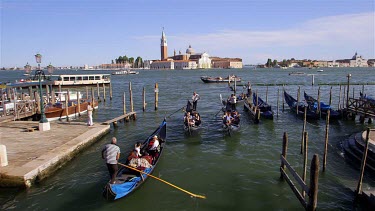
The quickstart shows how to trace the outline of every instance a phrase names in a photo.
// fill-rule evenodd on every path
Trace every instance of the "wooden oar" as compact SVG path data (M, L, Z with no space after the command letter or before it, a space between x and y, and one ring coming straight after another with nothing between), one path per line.
M183 106L183 107L177 110L168 116L167 118L171 117L171 116L184 108L186 106Z
M206 196L204 196L192 193L181 188L166 181L157 177L142 171L130 166L120 163L117 164L120 165L130 169L134 170L143 174L145 174L155 179L160 181L173 187L194 197L199 198L206 199Z

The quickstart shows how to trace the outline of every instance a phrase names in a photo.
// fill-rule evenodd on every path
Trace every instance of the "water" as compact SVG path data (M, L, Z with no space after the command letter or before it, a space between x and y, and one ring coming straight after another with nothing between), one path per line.
M244 82L250 81L254 84L267 83L278 83L301 84L301 90L313 96L317 96L317 86L311 87L311 76L288 76L290 70L270 69L241 70L141 71L139 75L112 76L113 88L113 100L100 104L100 109L93 114L94 122L102 122L120 115L122 111L122 96L125 91L129 104L128 81L132 82L134 101L134 107L137 112L137 120L125 124L120 123L118 129L111 128L111 132L79 155L53 175L28 190L0 189L0 201L2 209L20 210L113 210L123 209L183 210L300 210L302 207L286 182L279 179L280 156L282 145L282 136L285 130L289 135L288 159L293 167L301 174L303 166L303 157L299 154L302 128L302 120L297 118L285 106L286 111L282 112L281 96L279 116L272 121L263 120L259 125L254 125L240 105L241 123L241 130L230 137L224 135L221 131L220 119L213 116L220 110L219 93L225 97L230 94L227 84L204 84L199 77L204 75L217 76L226 76L233 73L242 77ZM113 135L117 137L123 153L121 159L125 159L127 153L137 141L144 140L160 123L164 118L186 104L187 99L191 98L193 91L197 91L202 96L197 106L203 120L203 128L200 133L189 136L184 133L182 122L182 112L177 112L168 119L167 146L154 174L180 187L196 194L205 195L207 199L197 199L151 178L139 189L127 198L112 202L108 202L101 197L101 190L109 179L106 166L101 158L101 149ZM351 189L356 187L359 171L344 160L340 143L353 133L363 130L369 125L362 125L357 121L340 121L331 123L326 173L320 172L318 200L318 209L333 210L351 210L354 195ZM352 74L351 82L375 82L374 69L331 68L315 75L315 84L321 83L346 82L348 73ZM318 154L322 164L324 144L325 121L308 122L306 129L309 135L308 167L314 153ZM7 81L23 78L21 71L2 71L0 81ZM269 86L268 91L268 100L276 113L277 92L278 86ZM155 81L159 83L159 111L154 111L154 95L153 90ZM366 175L364 179L364 189L375 188L374 176ZM329 86L321 86L322 101L329 102ZM142 87L146 87L147 112L142 112ZM337 108L339 87L333 86L333 105ZM259 95L265 99L266 86L253 86L254 90L258 90ZM285 88L291 95L296 96L298 85L290 85ZM375 96L375 86L365 86L365 93ZM297 69L304 72L317 74L314 70ZM357 95L363 86L354 86ZM56 71L55 74L72 73L65 71ZM75 121L87 121L84 116ZM104 71L96 71L91 73L107 73ZM242 92L242 87L238 87L238 91ZM77 73L90 73L78 71ZM307 176L309 182L309 172Z

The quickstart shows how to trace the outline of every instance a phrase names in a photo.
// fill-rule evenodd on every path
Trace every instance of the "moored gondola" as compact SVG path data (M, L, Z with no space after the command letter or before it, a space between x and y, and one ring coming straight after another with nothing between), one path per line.
M132 165L134 160L132 159L139 159L134 163L138 163L135 168L144 172L148 174L152 174L162 154L166 140L166 128L167 126L165 118L164 120L156 130L143 142L141 150L146 155L139 158L127 159L126 164L128 165ZM125 167L121 167L117 174L116 179L114 184L107 183L103 191L103 195L106 199L111 200L116 200L127 196L134 191L143 184L148 177L147 175ZM156 150L150 151L150 147L152 146L154 136L156 136L159 142L159 146Z
M192 103L188 100L185 111L184 118L184 129L185 131L190 133L197 130L201 127L201 119L200 114L196 111L192 109Z
M285 101L288 105L292 111L297 112L297 105L298 107L298 111L297 116L299 116L303 118L305 109L306 107L306 119L313 119L315 120L320 118L319 114L318 114L310 109L307 103L303 102L297 102L297 100L295 99L285 91L284 92L284 97Z
M270 105L265 102L255 93L253 93L253 104L258 107L260 111L260 115L265 118L268 119L273 119L273 113L271 105Z
M330 119L337 119L341 118L341 113L332 109L331 106L326 104L322 102L320 102L320 107L321 115L324 119L327 115L329 109L330 111ZM310 108L317 113L318 113L318 101L311 96L310 96L304 92L304 97L306 101L309 105Z

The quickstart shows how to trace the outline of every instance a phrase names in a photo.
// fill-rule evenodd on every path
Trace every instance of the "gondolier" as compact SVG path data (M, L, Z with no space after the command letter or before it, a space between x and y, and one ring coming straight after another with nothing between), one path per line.
M193 105L193 110L197 111L196 110L197 106L197 103L200 98L200 96L195 92L194 92L192 97Z
M116 145L117 141L116 137L113 137L111 143L106 145L102 151L102 158L106 160L107 167L110 175L111 180L110 181L111 184L114 184L115 182L118 169L118 166L117 166L120 155L120 148Z

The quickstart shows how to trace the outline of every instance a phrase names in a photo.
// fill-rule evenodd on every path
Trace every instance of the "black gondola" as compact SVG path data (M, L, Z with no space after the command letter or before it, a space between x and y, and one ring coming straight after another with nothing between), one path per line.
M330 105L328 105L322 102L320 102L320 106L321 116L325 118L327 115L329 109L330 111L330 119L337 119L341 118L341 113L332 109ZM304 97L306 101L309 105L310 108L317 113L318 113L318 101L311 96L310 96L304 92Z
M143 184L148 177L146 174L142 174L138 172L125 167L121 167L118 172L116 177L115 184L111 184L108 182L105 187L103 191L103 195L106 199L111 200L116 200L127 196L134 191ZM152 153L151 167L147 168L141 167L136 168L148 174L152 174L152 173L156 166L161 156L167 139L166 134L166 128L167 126L165 118L164 120L156 130L144 141L142 146L141 151L147 152L150 146L152 140L155 135L157 136L159 141L160 147L156 152ZM125 164L129 164L128 160Z
M273 119L273 113L271 105L270 105L265 102L255 93L253 93L253 104L256 106L260 109L260 115L265 118L268 119Z
M305 109L306 106L306 111L307 111L306 115L306 119L318 119L321 117L316 112L311 110L308 105L308 104L304 102L300 102L298 103L296 99L295 99L285 91L284 92L284 98L286 103L288 104L292 111L296 112L297 108L297 103L298 105L298 113L297 115L303 118Z
M193 108L192 103L188 100L185 111L184 120L184 129L185 131L190 133L199 129L201 125L201 119L200 114L196 111L191 108ZM188 112L190 116L191 114L191 118L187 118Z

